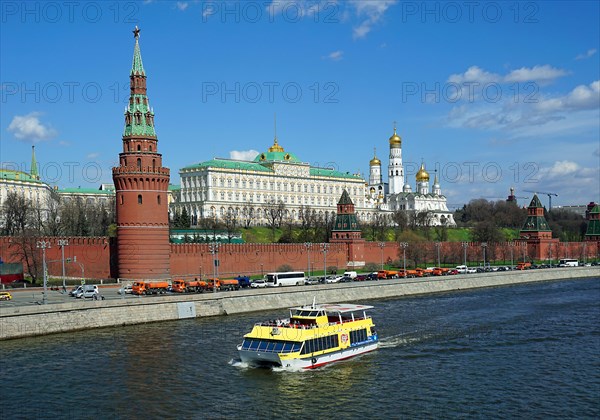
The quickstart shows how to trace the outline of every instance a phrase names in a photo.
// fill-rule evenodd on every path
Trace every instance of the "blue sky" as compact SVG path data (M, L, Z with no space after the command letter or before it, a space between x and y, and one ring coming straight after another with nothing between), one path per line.
M253 2L159 1L131 2L1 2L0 51L0 160L4 166L29 170L31 147L33 143L44 180L60 187L96 187L109 181L120 150L134 41L132 30L138 24L141 30L140 43L164 166L171 168L171 183L179 183L179 168L215 157L249 157L268 148L273 142L273 116L276 112L279 144L306 162L362 173L367 179L374 146L386 169L388 161L388 142L395 120L403 142L403 157L411 182L422 158L431 174L437 167L443 191L452 207L476 198L503 198L514 185L518 196L532 197L525 189L557 193L552 205L583 204L600 200L600 15L599 2L474 2L348 1L262 1Z

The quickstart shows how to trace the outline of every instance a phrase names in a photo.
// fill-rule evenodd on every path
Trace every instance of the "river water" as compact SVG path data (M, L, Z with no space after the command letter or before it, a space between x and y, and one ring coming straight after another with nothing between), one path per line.
M203 419L236 418L358 419L365 418L549 418L600 418L600 279L541 283L389 300L364 301L375 306L371 312L382 340L377 352L308 372L247 368L237 362L236 345L255 322L286 316L283 310L96 330L0 342L0 418L42 418L199 418Z

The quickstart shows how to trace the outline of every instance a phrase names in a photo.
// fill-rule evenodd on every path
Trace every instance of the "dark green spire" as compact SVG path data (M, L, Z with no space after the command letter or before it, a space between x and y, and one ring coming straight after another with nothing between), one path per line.
M131 75L137 74L138 75L145 75L145 72L143 66L139 44L139 35L140 29L136 26L133 31L135 39L135 43L133 59L132 66Z

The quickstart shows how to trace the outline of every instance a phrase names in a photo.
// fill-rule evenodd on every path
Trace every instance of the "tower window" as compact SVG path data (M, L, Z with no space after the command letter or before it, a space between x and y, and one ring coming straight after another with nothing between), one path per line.
M138 158L137 161L137 167L140 171L141 169L141 158Z
M122 194L120 197L120 204L123 205L124 203L124 197Z
M142 196L140 193L138 196L138 204L142 204Z
M161 199L160 195L157 195L157 204L160 205L161 203Z
M141 145L138 144L137 147L137 151L141 151Z

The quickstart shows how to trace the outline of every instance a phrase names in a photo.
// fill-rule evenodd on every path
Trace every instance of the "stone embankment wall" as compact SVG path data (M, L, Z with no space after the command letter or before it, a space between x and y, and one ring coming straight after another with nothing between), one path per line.
M90 302L77 302L43 306L5 307L0 312L0 340L94 328L109 327L188 318L238 314L247 312L277 309L311 303L316 296L317 303L327 303L360 301L488 287L553 280L583 278L600 278L600 270L597 266L567 269L543 270L503 273L493 273L406 280L402 279L327 285L303 286L272 289L250 290L213 294L209 293L196 295L170 296Z

